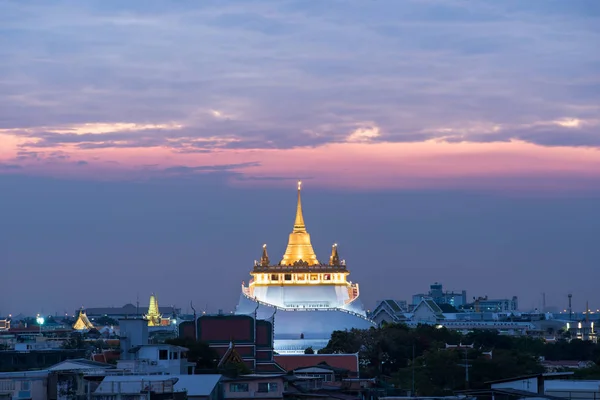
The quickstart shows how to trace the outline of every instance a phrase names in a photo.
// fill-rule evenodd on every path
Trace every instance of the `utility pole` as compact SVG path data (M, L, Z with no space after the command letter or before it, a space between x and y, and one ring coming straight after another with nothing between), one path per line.
M412 351L412 394L411 392L412 397L415 397L415 345L413 342Z
M469 348L465 347L465 374L466 390L470 389L469 388L469 366L468 353L468 349Z

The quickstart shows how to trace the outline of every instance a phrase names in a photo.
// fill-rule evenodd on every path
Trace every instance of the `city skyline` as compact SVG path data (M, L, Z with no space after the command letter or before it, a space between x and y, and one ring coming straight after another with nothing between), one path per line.
M600 302L595 283L600 279L600 253L596 245L600 223L600 117L599 42L600 8L598 1L481 1L473 4L462 0L309 2L260 0L220 2L60 1L50 4L39 2L4 1L0 6L0 255L0 271L10 283L0 289L0 313L74 309L80 306L122 305L152 292L184 309L191 299L197 307L232 309L264 242L274 260L281 257L293 222L295 180L305 181L305 218L318 258L326 261L331 244L337 243L368 308L381 298L406 299L438 280L450 289L466 289L469 296L518 297L524 309L538 307L545 291L548 305L565 306L570 292L577 310Z

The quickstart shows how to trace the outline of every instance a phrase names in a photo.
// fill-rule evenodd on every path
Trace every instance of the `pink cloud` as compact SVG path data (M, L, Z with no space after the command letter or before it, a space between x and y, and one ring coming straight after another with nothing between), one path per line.
M503 187L560 188L584 187L587 180L600 179L600 153L597 149L581 147L547 147L518 141L487 143L453 143L429 141L416 143L334 143L321 146L289 149L221 149L206 153L176 153L171 149L162 147L82 150L67 146L43 150L47 152L61 151L69 155L70 163L62 160L44 163L39 159L19 161L24 173L63 176L80 176L92 179L115 179L147 176L170 167L232 166L227 169L241 174L249 180L237 180L235 184L270 185L282 184L280 179L310 178L311 185L356 188L431 188L465 186L488 188L498 185ZM0 150L0 162L15 163L18 139L3 141L4 146ZM88 161L86 168L76 168L74 161ZM235 164L259 162L256 166L235 166ZM526 184L516 181L527 180Z

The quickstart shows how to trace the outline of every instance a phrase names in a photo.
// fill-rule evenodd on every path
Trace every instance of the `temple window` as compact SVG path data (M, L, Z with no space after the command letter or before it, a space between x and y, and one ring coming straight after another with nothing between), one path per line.
M310 275L310 280L312 281L316 281L318 280L318 276L317 274L314 274Z
M279 275L277 274L272 274L271 276L271 280L274 281L278 281L279 279Z
M331 275L329 274L324 274L323 277L323 279L327 281L331 280Z
M296 277L297 280L301 281L305 280L305 275L303 274L298 274Z
M284 280L287 281L291 281L292 279L292 275L290 274L285 274L284 276Z

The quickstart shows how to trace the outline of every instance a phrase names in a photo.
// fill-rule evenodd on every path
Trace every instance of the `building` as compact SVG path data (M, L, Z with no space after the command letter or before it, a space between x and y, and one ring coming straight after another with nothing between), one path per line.
M171 324L171 320L176 321L168 316L164 317L160 312L160 308L158 304L158 300L156 294L151 294L149 303L148 312L144 315L144 319L148 320L148 326L153 327L168 326Z
M282 399L284 395L285 376L281 374L276 374L272 375L243 375L236 378L224 378L222 381L222 395L224 400L233 399Z
M93 329L95 329L94 325L90 322L85 312L82 308L79 312L79 313L78 317L76 321L73 325L73 329L79 331L87 331Z
M417 294L413 295L412 300L412 304L415 306L419 304L424 298L430 298L439 305L442 304L447 304L452 306L458 309L458 308L462 307L467 304L467 295L465 290L458 292L448 291L444 291L441 283L436 282L430 286L429 294Z
M296 215L293 229L289 236L288 245L281 261L275 264L271 263L264 244L261 259L255 262L248 285L242 284L242 290L236 311L237 315L254 315L259 319L274 320L274 348L279 353L303 353L308 346L316 350L325 347L333 331L356 328L366 329L376 325L367 317L359 296L359 285L348 280L349 271L344 260L340 260L337 244L333 244L331 255L328 263L319 262L313 249L303 216L301 198L301 183L298 184Z
M105 316L117 320L127 318L141 318L145 311L138 306L129 303L121 307L101 307L87 308L86 311L87 317L92 321ZM162 316L173 315L181 315L181 309L173 307L159 307L158 311ZM76 315L79 311L77 309Z
M407 319L406 314L408 311L406 301L390 300L384 300L379 302L369 317L379 326L391 323L405 323Z
M481 297L475 298L472 303L466 304L462 307L465 310L470 310L476 312L493 312L497 313L502 312L512 312L518 310L518 297L514 296L510 299L489 299L488 296Z
M310 368L319 368L330 371L326 373L335 373L341 370L346 371L346 378L359 378L359 361L358 354L287 354L285 355L275 355L274 359L278 364L288 372L299 372L303 374L308 373Z
M285 371L274 361L273 340L273 328L272 321L258 320L248 315L204 315L196 319L196 325L191 321L182 322L179 326L179 337L195 338L206 343L215 350L220 361L225 359L227 354L233 348L244 364L252 371L259 373L281 373Z
M600 398L600 381L596 380L574 380L566 379L573 375L573 372L557 372L553 373L548 373L524 376L489 382L490 389L468 391L464 394L481 395L490 395L496 398L500 397L505 398L511 397L516 398L579 399L596 399Z

